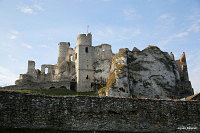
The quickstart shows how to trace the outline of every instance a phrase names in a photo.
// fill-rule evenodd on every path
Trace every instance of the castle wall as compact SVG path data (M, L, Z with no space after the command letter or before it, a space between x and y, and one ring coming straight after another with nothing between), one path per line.
M54 67L56 66L48 64L43 64L41 67L41 73L45 73L45 68L49 69L48 70L48 73L54 73Z
M190 132L198 132L200 128L200 101L181 101L161 100L139 99L121 98L103 97L69 96L60 97L52 96L48 96L36 94L30 94L15 92L0 91L0 127L7 129L46 129L56 130L73 131L111 131L115 132L119 131L124 132Z
M56 89L67 89L69 90L73 88L70 88L70 81L53 81L55 82L49 81L44 81L42 82L38 82L40 83L34 82L26 82L26 84L22 84L18 83L18 84L12 86L8 86L4 87L4 89L8 89L21 90L37 90L42 89L40 90Z
M106 44L102 44L98 46L96 46L94 47L95 55L95 59L104 60L106 59L111 60L113 56L112 49L111 50L111 45Z
M94 68L94 76L95 82L102 83L106 83L107 79L109 75L111 63L112 62L112 58L114 54L112 52L111 45L106 44L102 44L98 46L95 46L94 49L94 60L93 64Z
M74 52L73 48L69 48L67 52L66 61L74 61L73 57L74 53Z

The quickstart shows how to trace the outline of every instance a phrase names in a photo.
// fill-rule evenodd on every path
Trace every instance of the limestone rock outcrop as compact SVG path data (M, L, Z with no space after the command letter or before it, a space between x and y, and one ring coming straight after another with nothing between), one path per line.
M99 94L108 96L121 97L154 98L160 98L164 99L173 98L180 98L188 96L193 94L194 92L188 77L186 60L184 54L184 62L182 58L176 61L166 52L161 51L158 47L154 46L150 46L145 49L141 51L135 48L132 52L127 49L120 49L119 52L113 58L108 80L106 86L99 90Z

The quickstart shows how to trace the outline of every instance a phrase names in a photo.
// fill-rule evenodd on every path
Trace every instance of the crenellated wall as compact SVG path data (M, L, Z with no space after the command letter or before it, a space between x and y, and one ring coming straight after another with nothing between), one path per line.
M0 128L7 128L12 129L16 128L23 129L51 129L69 131L110 131L133 132L174 132L178 131L182 132L187 131L198 132L200 128L200 101L176 101L141 99L120 98L104 97L71 96L55 97L36 94L30 94L15 92L0 91Z

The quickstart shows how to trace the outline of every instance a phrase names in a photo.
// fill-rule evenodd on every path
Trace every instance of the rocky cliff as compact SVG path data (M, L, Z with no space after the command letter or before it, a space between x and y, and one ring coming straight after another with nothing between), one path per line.
M106 86L98 91L100 95L119 97L133 97L160 98L164 99L173 98L179 98L188 96L194 93L190 82L188 78L184 78L182 73L181 66L179 70L179 66L174 59L170 58L169 53L161 51L158 47L154 46L150 46L145 49L141 51L135 48L131 51L127 49L120 49L119 52L113 58L108 80ZM185 69L184 72L188 72Z

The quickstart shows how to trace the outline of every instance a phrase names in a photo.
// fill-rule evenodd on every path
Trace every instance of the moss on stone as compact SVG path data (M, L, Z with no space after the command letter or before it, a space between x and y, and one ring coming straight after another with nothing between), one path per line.
M126 53L126 49L120 49L118 53L114 55L112 59L112 63L115 63L116 60L121 57Z
M99 88L98 94L101 96L105 96L106 95L106 91L111 87L112 87L115 82L116 82L115 73L113 72L111 73L110 73L107 81L106 86L100 89Z
M114 85L116 81L116 76L118 76L121 72L121 71L124 67L124 65L122 64L117 64L115 69L114 72L112 72L110 73L105 87L101 88L98 92L99 95L101 96L105 96L106 95L106 91L108 91L108 89Z
M126 53L126 49L120 49L120 51L116 54L114 56L112 60L112 64L116 63L115 66L115 70L109 74L108 80L107 81L106 86L100 89L99 89L98 93L100 96L104 96L106 95L106 91L108 91L108 89L114 85L116 81L116 76L118 76L121 72L121 71L125 66L124 64L120 63L118 63L117 65L116 60L121 57Z

